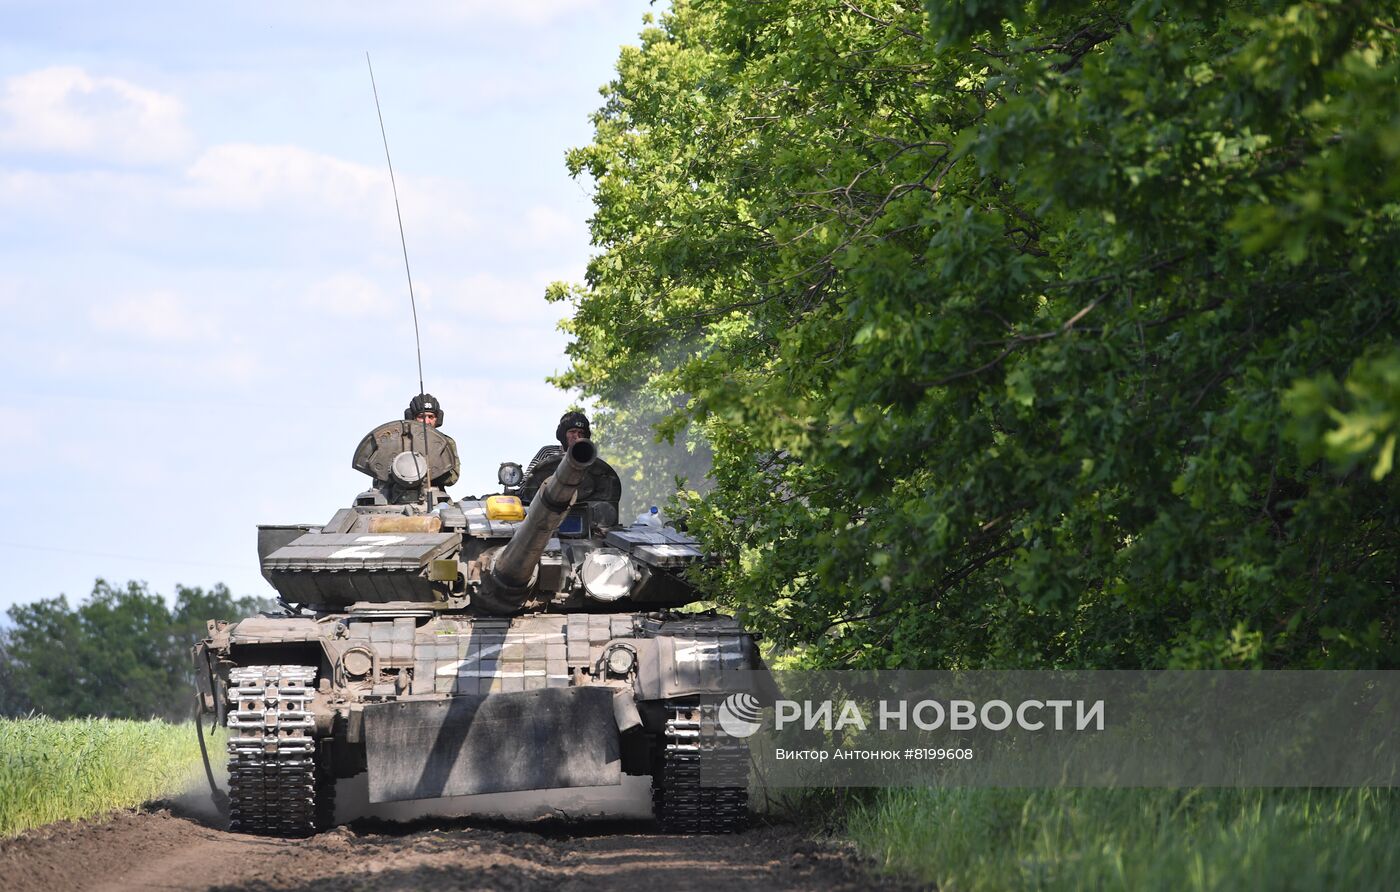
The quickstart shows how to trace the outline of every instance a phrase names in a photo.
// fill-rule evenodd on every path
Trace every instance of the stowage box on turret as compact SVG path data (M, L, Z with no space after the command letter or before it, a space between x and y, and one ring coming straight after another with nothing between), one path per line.
M673 612L700 597L684 574L702 555L693 539L670 527L618 523L620 483L588 439L537 457L528 473L512 462L500 467L501 494L453 501L439 486L457 478L457 456L451 439L425 424L396 420L373 429L356 450L352 466L374 478L374 486L321 525L262 526L257 536L262 570L287 609L234 623L210 621L210 637L194 649L201 710L228 727L229 823L234 831L301 836L334 823L334 780L367 771L372 803L485 793L620 784L624 775L650 775L656 818L668 832L720 832L741 829L747 818L748 750L716 728L716 707L760 661L752 637L724 614Z

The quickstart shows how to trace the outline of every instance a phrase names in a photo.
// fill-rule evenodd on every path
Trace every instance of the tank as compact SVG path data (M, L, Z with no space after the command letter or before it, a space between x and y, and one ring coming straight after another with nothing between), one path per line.
M392 421L371 430L356 449L352 464L375 482L321 525L266 525L257 529L261 572L278 593L282 610L235 622L216 620L194 652L199 711L228 728L228 828L259 835L302 836L333 825L335 780L365 773L371 803L487 793L619 785L627 774L650 776L655 817L665 832L733 832L747 822L748 749L717 727L722 699L749 690L746 670L762 667L754 639L731 616L678 610L701 597L686 572L705 558L695 540L674 527L619 521L620 481L589 440L540 451L527 469L508 461L498 469L499 492L453 500L438 483L457 478L455 443L420 422Z

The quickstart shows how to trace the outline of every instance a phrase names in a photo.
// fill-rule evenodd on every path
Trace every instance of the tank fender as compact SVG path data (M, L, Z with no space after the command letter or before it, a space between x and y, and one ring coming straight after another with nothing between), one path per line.
M310 650L315 647L328 665L334 666L349 642L343 640L346 633L346 626L338 621L323 621L305 617L261 616L242 620L229 627L227 634L227 646L238 649L245 657L262 649L279 651L277 659L282 660L288 647ZM309 651L304 658L312 659Z
M667 699L695 694L726 693L750 688L749 673L743 671L757 668L750 659L753 649L751 636L743 634L717 634L700 636L665 635L644 639L628 639L637 652L636 688L638 700Z
M300 641L314 641L335 636L338 623L324 623L305 617L260 616L239 621L229 629L229 642L234 645L257 644L281 644Z

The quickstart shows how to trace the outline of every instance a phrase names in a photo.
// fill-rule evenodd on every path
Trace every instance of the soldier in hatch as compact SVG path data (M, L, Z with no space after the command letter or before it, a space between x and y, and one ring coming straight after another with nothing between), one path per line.
M571 411L562 416L556 430L556 437L565 451L580 439L591 439L591 429L588 418L584 413L577 411Z
M528 486L532 494L558 463L564 451L581 439L591 439L591 429L587 415L578 411L569 411L562 416L556 430L556 436L559 446L548 445L540 448L528 464L525 471ZM534 474L534 469L549 465L548 472L540 476L532 488L528 481Z
M556 428L556 436L559 446L548 446L540 449L530 463L521 491L522 497L527 501L533 498L545 481L557 468L565 451L581 440L591 439L591 427L587 415L578 411L569 411L562 416ZM595 525L610 526L616 524L618 504L621 496L621 481L613 468L601 459L596 459L590 467L588 475L580 486L575 499L575 504L587 502L596 504L593 513Z
M420 393L411 400L403 414L403 419L380 424L361 439L352 459L352 468L374 478L376 488L358 496L356 504L410 504L425 500L433 504L446 498L445 493L434 494L426 491L424 475L431 468L431 487L440 490L455 483L459 477L460 466L455 442L438 429L444 421L445 413L439 401L430 394ZM427 468L423 467L414 455L427 459Z
M440 428L444 421L445 413L438 400L430 394L422 393L412 398L404 413L405 420L424 422L433 428ZM459 463L455 441L449 436L438 432L445 439L451 459L446 469L435 475L432 481L433 485L444 488L455 483L459 476Z

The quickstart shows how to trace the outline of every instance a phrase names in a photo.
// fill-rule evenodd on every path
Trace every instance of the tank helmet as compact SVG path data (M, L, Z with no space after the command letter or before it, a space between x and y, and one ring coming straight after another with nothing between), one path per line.
M413 420L421 413L430 411L435 413L437 418L436 426L441 427L445 420L445 413L439 401L432 394L421 393L412 399L404 412L404 420Z
M588 418L584 413L577 411L571 411L562 416L556 430L556 439L562 447L567 447L566 432L572 429L577 429L581 430L585 438L591 438L591 428Z

